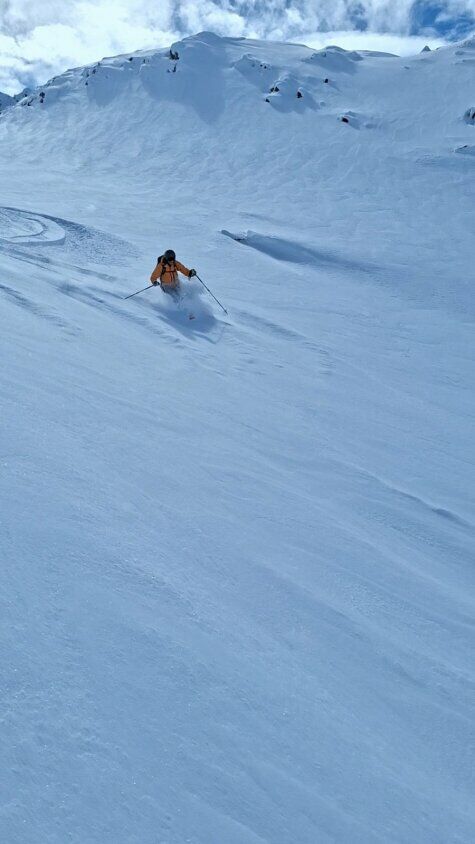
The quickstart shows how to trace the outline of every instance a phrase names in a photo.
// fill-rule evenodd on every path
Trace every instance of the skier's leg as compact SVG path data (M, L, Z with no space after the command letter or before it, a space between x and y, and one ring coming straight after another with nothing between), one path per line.
M171 285L166 285L162 284L162 288L163 292L170 296L177 304L180 299L180 290L178 285L175 286Z
M190 312L186 306L183 296L182 291L179 284L175 286L169 285L162 285L162 289L166 294L172 298L176 305L178 309L186 314L190 320L196 319L194 313Z

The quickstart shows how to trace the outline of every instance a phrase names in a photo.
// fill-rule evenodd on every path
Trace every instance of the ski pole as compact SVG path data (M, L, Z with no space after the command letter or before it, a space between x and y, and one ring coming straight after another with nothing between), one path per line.
M200 281L203 286L217 303L222 309L227 316L228 313L227 311L222 304L216 297L203 281L197 274L196 278Z
M124 300L132 297L151 288L154 285L148 285L147 287L137 291L125 297L124 298L123 296Z

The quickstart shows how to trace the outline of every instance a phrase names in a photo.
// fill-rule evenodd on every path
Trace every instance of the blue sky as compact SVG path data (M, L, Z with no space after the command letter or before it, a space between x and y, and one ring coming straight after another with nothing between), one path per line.
M427 2L423 0L417 0L413 5L411 12L411 32L415 34L429 30L434 32L438 35L449 40L460 40L472 34L475 28L475 3L469 3Z
M376 49L404 54L418 52L425 43L437 46L447 41L460 40L475 32L475 0L299 0L185 0L49 0L45 4L32 0L0 0L0 90L13 93L28 85L38 84L69 67L88 63L107 55L164 45L204 29L224 35L290 40L318 47L333 43L347 48Z

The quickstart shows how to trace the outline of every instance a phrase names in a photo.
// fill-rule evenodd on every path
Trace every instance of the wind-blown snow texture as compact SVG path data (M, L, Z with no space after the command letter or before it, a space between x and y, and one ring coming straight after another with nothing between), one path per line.
M2 440L1 451L2 662L0 839L6 843L295 844L473 841L473 526L473 266L475 126L465 117L474 104L474 43L404 59L198 35L175 45L176 63L164 51L133 54L69 72L9 107L0 118L0 255ZM198 317L192 323L154 288L126 302L121 298L146 284L158 253L169 247L198 272L230 310L226 317L195 281L184 283Z

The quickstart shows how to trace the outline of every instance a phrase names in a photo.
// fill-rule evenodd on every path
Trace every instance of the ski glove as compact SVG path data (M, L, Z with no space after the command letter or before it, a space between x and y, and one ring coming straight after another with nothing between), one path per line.
M154 286L156 286L160 283L156 280L155 280L151 282L153 283L151 284Z
M189 278L196 276L197 274L195 269L190 269L189 274Z

